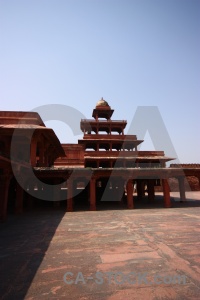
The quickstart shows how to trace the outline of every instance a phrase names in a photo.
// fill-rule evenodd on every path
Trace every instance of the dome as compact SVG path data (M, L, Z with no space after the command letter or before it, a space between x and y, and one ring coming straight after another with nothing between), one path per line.
M108 102L103 99L103 98L102 96L101 100L98 101L96 105L96 107L101 106L109 106Z

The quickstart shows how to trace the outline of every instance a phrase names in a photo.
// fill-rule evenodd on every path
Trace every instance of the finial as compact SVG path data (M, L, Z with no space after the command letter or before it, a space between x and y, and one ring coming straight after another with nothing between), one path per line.
M102 99L98 101L96 105L97 106L109 106L107 101L104 100L102 96L101 98Z

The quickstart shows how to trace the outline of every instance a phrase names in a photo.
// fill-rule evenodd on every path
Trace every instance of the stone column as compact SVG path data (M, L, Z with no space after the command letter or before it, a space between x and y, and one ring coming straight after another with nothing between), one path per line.
M147 182L148 194L148 199L150 202L154 201L155 196L154 191L154 181L153 179L149 179Z
M134 208L133 199L133 184L131 179L129 179L126 186L127 192L127 205L128 209L132 209Z
M198 177L199 183L199 188L200 186L200 177Z
M170 192L169 183L168 185L168 180L166 179L162 179L163 192L164 198L164 207L168 208L171 207Z
M141 184L142 192L142 197L145 197L145 191L146 183L145 182L147 181L142 180Z
M9 187L11 176L7 174L5 175L0 175L0 221L5 221L7 216L7 211L8 193Z
M96 209L96 180L95 178L91 178L90 181L90 209L91 211L95 211Z
M68 187L67 192L67 212L72 212L73 210L73 181L70 177L67 181L67 189Z
M185 192L184 177L182 176L180 177L178 177L179 186L180 196L180 202L182 202L186 200Z
M90 202L90 186L88 184L86 188L87 188L87 201L89 205Z

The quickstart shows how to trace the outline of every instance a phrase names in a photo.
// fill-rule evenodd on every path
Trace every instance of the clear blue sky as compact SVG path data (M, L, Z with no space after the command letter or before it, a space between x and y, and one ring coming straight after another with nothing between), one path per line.
M0 110L13 110L28 111L45 104L64 104L76 108L89 119L97 101L103 96L115 110L113 119L127 119L130 125L138 106L157 106L160 112L180 162L185 163L200 163L200 56L200 0L67 0L63 1L41 0L24 1L16 0L0 0ZM49 122L45 124L52 127L62 142L75 142L82 136L74 136L70 127L58 121ZM147 133L147 140L142 147L143 150L155 149Z

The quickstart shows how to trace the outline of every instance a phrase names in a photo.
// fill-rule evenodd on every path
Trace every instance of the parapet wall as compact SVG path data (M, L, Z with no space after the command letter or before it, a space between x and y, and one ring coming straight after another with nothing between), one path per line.
M170 167L177 168L200 168L200 164L197 164L193 163L191 164L170 164Z

